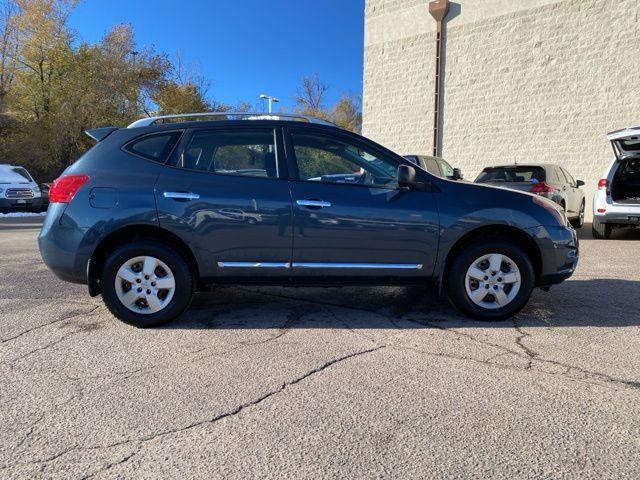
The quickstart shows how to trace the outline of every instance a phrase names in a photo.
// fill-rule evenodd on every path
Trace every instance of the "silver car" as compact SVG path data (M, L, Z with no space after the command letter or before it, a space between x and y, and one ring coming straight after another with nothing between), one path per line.
M565 210L567 216L573 226L580 229L584 223L585 203L585 196L580 187L584 185L583 180L575 180L569 172L558 165L552 164L515 164L508 165L485 167L474 183L480 183L532 193L551 199Z

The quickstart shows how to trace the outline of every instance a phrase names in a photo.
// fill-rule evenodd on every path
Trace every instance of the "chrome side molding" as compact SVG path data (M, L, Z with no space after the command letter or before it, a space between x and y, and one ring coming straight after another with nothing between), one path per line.
M297 200L296 203L298 206L311 207L322 208L326 207L330 207L333 205L329 202L317 200Z
M191 200L195 200L200 198L200 195L195 193L187 192L163 192L163 196L166 198L176 199Z
M292 265L288 262L217 262L218 267L225 268L288 268Z
M291 264L293 268L316 268L333 269L337 268L352 269L385 269L408 270L418 270L422 268L422 264L388 264L366 263L328 263L306 262L295 262Z
M223 268L276 268L320 269L377 269L400 270L418 270L422 269L422 264L386 264L364 263L333 263L311 262L295 262L291 263L287 262L217 262L218 267Z

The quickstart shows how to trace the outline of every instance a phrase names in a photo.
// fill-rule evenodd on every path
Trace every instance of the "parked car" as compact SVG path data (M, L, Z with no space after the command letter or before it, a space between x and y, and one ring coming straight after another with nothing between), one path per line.
M0 164L0 212L5 213L12 211L39 211L41 207L41 195L40 188L26 169L20 166L16 166L7 164Z
M87 284L90 295L101 295L109 310L121 320L139 326L155 326L181 315L195 292L217 284L338 285L352 284L423 285L433 281L463 313L482 320L504 319L517 313L527 302L533 287L547 288L571 276L578 262L578 240L563 211L551 201L519 192L463 182L451 182L414 167L408 160L361 136L309 117L272 115L267 120L255 114L197 114L142 119L125 128L102 128L87 132L99 142L53 182L50 191L50 205L38 241L43 260L62 280Z
M599 181L593 204L593 218L592 229L593 237L597 239L605 239L609 238L614 228L625 227L640 227L640 125L612 132L607 135L614 148L615 158L608 167Z
M50 183L41 183L39 186L41 193L41 210L45 212L49 204L49 195Z
M528 192L550 199L562 207L565 211L572 225L577 228L581 228L584 224L585 208L585 196L580 187L586 184L581 180L575 180L571 174L564 168L553 164L514 164L489 167L484 168L480 175L476 178L475 182Z
M453 180L461 180L463 177L461 170L453 167L446 161L442 158L433 156L419 155L409 154L411 155L404 155L404 158L426 170L434 175L444 178L447 178Z

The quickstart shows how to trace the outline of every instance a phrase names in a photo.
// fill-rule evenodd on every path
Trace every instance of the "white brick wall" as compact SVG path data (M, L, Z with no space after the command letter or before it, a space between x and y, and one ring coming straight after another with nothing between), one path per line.
M612 150L605 137L606 132L640 122L640 68L638 57L640 46L640 0L567 0L551 3L547 0L466 0L461 0L451 9L455 16L447 25L443 110L443 156L463 170L467 178L473 179L485 165L514 162L549 162L561 164L577 178L585 180L589 216L592 196L599 177L612 157ZM435 34L435 23L428 15L428 0L366 0L364 91L363 100L363 134L400 153L431 153L432 140Z

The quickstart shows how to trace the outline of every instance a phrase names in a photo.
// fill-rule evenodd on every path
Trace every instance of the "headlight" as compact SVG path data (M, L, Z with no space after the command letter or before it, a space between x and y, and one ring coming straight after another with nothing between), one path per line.
M35 193L39 193L40 191L40 189L37 185L33 187L34 194Z
M533 201L547 210L561 225L566 226L568 225L568 219L564 210L554 202L543 197L537 196L533 196Z

